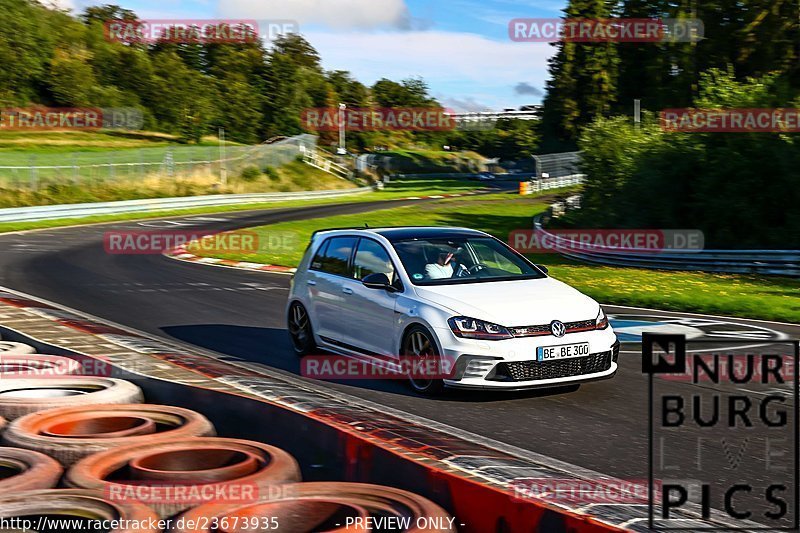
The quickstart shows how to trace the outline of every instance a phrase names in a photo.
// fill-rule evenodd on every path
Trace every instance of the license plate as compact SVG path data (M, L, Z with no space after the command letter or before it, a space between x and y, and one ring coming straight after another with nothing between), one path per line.
M562 345L558 346L540 347L537 348L537 361L546 361L571 358L589 356L589 343L575 343L577 344Z

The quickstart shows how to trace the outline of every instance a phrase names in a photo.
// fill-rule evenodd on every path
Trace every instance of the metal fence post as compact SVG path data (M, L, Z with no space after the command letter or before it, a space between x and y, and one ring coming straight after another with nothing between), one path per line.
M29 160L30 164L30 175L29 186L31 191L35 191L37 188L37 184L38 180L36 164L36 156L32 155Z

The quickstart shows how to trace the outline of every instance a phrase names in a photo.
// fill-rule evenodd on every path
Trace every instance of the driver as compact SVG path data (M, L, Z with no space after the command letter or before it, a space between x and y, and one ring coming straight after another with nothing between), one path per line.
M430 263L425 266L425 274L430 279L441 279L453 277L454 271L453 262L454 252L440 252L436 263Z

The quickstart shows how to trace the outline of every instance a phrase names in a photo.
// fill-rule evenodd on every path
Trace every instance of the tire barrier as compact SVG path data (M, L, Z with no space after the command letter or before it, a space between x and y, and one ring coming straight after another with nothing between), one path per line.
M67 357L38 354L32 354L6 355L0 351L0 379L19 378L41 378L60 377L79 374L82 370L82 365L77 361Z
M63 472L61 465L55 460L44 454L30 450L5 447L0 447L0 497L9 494L14 494L25 491L48 489L55 487L58 483Z
M35 348L29 345L23 343L6 341L0 341L0 355L18 355L31 354L36 352Z
M149 523L158 521L155 514L149 507L137 502L117 502L104 499L102 494L93 491L61 489L22 492L12 496L8 495L0 496L0 519L8 523L15 518L32 520L35 525L40 517L45 518L52 525L58 520L65 520L72 524L70 528L56 529L48 528L47 531L91 531L98 521L110 521L118 523L124 527L111 530L103 530L109 533L161 533L159 529L150 528ZM135 529L128 528L125 524L140 525ZM2 530L6 531L23 531L21 530Z
M340 482L311 482L284 485L269 501L243 505L219 504L208 504L199 506L183 514L174 533L241 533L255 525L260 527L273 521L278 530L289 531L296 533L319 532L337 533L348 531L372 531L370 518L389 517L395 524L404 524L403 529L391 529L410 533L435 532L453 532L455 528L448 513L436 504L418 495L395 488L369 484Z
M110 378L84 377L68 377L56 379L0 379L0 415L10 420L38 411L60 407L111 404L130 404L143 402L144 398L141 389L128 381Z
M13 292L3 293L0 287L0 310L36 334L39 350L81 356L61 346L84 346L88 357L101 358L119 367L142 387L151 401L193 408L199 405L223 435L269 442L287 450L325 479L367 482L380 485L387 482L430 499L457 517L459 530L474 533L541 532L611 533L640 518L638 507L577 509L517 498L510 490L513 481L533 474L559 478L564 472L535 459L501 452L493 448L359 404L351 404L344 398L301 386L265 371L263 375L244 375L223 361L190 352L97 322ZM142 486L123 461L117 471L112 464L98 484L106 495L120 494L110 489ZM140 459L133 464L137 478L153 477L149 487L157 490L159 473L175 470ZM218 496L178 506L182 509L211 501L242 506L269 503L282 487L273 485L263 492L271 496L256 502L236 502ZM222 475L239 475L252 462L246 453L231 464L204 465L206 470L222 470ZM35 309L54 309L52 321L65 327L49 333ZM211 366L215 371L185 373L185 355L194 363ZM112 339L125 348L125 353L107 355L104 344ZM25 339L22 333L10 330L15 341ZM119 480L131 479L130 485L120 485ZM155 446L144 444L138 447L151 450ZM216 487L217 483L195 487ZM259 423L252 423L257 412ZM0 325L0 333L9 330ZM167 516L169 510L157 510ZM140 497L141 502L153 501Z
M68 486L89 489L98 489L108 494L145 496L146 502L164 519L207 501L184 490L185 497L178 497L179 491L175 490L175 497L159 497L149 501L143 488L152 487L162 488L166 485L182 488L201 487L223 499L227 497L241 503L253 503L279 485L299 481L301 476L297 460L284 450L258 442L238 439L209 437L173 439L154 443L148 442L116 448L86 457L72 466L66 473L65 482Z
M104 405L58 408L30 414L13 421L3 434L3 441L12 446L43 452L58 460L61 464L68 466L88 455L121 446L144 443L148 448L161 439L211 436L215 434L214 426L203 415L190 410L171 406L130 404L126 405Z

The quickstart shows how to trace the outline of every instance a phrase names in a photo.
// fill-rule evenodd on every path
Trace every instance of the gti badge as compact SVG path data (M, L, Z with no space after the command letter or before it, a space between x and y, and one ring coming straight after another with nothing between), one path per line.
M558 338L563 337L566 333L566 328L564 324L557 320L551 323L550 328L553 335Z

